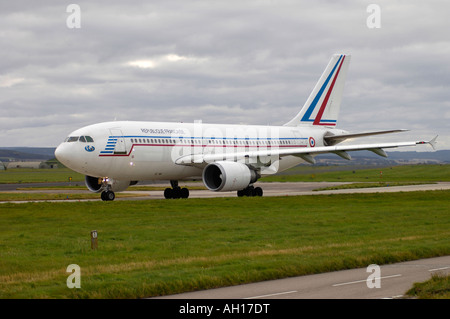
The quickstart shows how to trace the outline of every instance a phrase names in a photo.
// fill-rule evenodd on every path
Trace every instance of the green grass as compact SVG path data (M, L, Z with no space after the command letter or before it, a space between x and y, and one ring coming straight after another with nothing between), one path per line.
M298 166L279 174L262 178L261 181L270 182L365 182L433 182L450 181L450 165L407 165L367 169L358 169L350 167L330 166Z
M428 192L248 198L212 198L206 199L63 203L0 204L0 298L139 298L300 275L402 261L450 254L450 220L448 210L449 191ZM69 289L66 285L67 276L66 269L69 264L78 264L81 268L81 289ZM90 250L90 230L98 230L98 251Z
M95 193L44 193L27 192L23 193L5 192L0 192L0 202L11 201L35 201L58 200L70 200L93 199L99 199L101 194ZM117 198L130 197L137 197L133 194L119 193L115 195Z
M314 191L336 190L343 189L353 189L370 188L385 187L406 186L418 185L422 185L425 183L415 182L367 182L365 183L353 183L322 188L314 189Z
M70 177L72 177L72 182L84 182L84 175L75 172L71 170L66 168L60 169L9 169L5 171L4 170L0 171L0 183L30 183L53 182L68 182Z
M279 174L262 178L260 181L273 182L320 182L324 181L335 182L429 182L450 181L450 165L406 165L368 169L360 169L350 166L320 166L304 165L295 167ZM69 169L65 168L63 169L9 169L5 171L0 171L0 183L21 183L44 182L67 182L70 176L73 182L84 182L84 176Z
M450 299L450 275L446 275L434 274L431 279L425 282L421 283L415 283L413 287L407 292L407 296L422 299Z

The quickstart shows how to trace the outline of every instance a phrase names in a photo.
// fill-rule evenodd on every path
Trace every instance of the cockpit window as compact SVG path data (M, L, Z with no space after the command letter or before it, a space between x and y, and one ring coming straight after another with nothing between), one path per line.
M65 139L65 142L75 142L79 141L85 143L87 142L90 143L94 142L93 138L89 136L79 136L81 137L75 136L70 136Z
M77 136L71 136L73 137L69 137L67 140L67 142L74 142L78 141L79 137Z

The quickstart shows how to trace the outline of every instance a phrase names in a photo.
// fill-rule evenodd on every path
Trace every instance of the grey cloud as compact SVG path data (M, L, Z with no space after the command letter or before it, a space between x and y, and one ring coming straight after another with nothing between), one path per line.
M368 29L366 23L368 1L256 1L77 1L81 8L81 29L68 29L66 25L66 4L45 0L30 4L27 0L0 4L0 44L5 50L0 51L0 106L2 110L0 136L5 146L55 146L71 131L85 125L114 119L123 120L192 121L197 119L215 123L282 124L298 112L333 53L344 52L352 55L340 117L340 127L356 131L361 130L391 128L410 128L418 130L401 136L414 138L418 134L426 138L435 133L441 134L440 147L450 148L448 121L450 67L447 62L450 51L447 16L449 5L436 1L414 1L406 2L378 1L382 10L382 28L374 30ZM131 61L151 61L155 67L142 68L130 65ZM168 61L170 53L187 59Z

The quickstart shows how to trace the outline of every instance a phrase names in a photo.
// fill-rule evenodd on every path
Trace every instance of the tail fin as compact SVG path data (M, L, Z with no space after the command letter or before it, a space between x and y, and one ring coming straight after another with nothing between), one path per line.
M338 117L343 91L346 75L351 56L349 55L341 55L337 54L333 55L324 72L320 78L300 112L284 126L315 125L335 127L337 123Z

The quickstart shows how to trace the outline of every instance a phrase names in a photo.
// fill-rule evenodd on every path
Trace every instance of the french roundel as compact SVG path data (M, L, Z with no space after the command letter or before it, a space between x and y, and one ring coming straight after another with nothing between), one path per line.
M309 140L310 147L315 147L315 139L312 137L310 137Z

